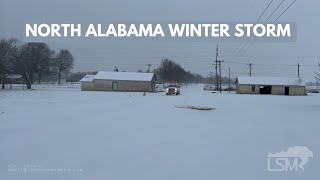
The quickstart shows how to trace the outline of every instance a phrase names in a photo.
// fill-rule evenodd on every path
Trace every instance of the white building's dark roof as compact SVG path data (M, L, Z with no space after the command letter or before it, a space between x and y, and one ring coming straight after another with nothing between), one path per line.
M128 81L152 81L153 76L154 78L154 73L148 73L130 72L126 72L108 71L100 71L95 75L87 75L79 81L82 82L92 82L95 80L111 80Z
M277 85L294 86L306 86L301 79L297 78L292 78L274 77L237 77L237 82L238 84L251 85Z

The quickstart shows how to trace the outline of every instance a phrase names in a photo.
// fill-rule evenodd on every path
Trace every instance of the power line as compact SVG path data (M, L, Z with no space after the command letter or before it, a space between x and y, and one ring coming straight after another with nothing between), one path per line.
M241 19L246 15L244 14L248 14L248 11L246 11L247 7L246 9L246 5L244 5L243 11L241 16L239 16L238 22L240 22L240 18ZM257 0L255 0L252 4L250 0L246 0L248 1L246 2L251 4L250 9L250 10L254 9L252 8L254 4L255 4ZM242 3L244 4L246 3Z
M257 22L258 22L267 10L270 6L274 0L271 0L267 7L265 8L263 12L257 20Z
M297 1L295 0L285 9L286 10L282 12L284 13L281 13L278 17L278 19L277 17L275 21L277 21L289 8Z
M246 46L248 47L243 51L241 55L242 55L249 49L252 44L251 44L248 43L251 41L247 41L246 45L244 45L242 49L241 47L241 51ZM285 12L284 10L282 14L281 12L281 15L274 21L273 22L277 21L289 8L293 5L296 0L295 0L286 8ZM234 57L229 64L232 65L234 61L236 61L238 59L237 56L234 56ZM237 54L238 54L241 52L239 51ZM250 45L248 46L247 46L248 44ZM280 5L282 4L281 2ZM278 9L277 7L276 9Z
M271 0L270 2L264 10L259 17L256 22L258 22L265 13L267 11L274 0ZM241 49L241 46L244 41L245 40L242 40L238 47L236 49L233 53L234 54L240 46L240 49L236 55L234 57L236 57L241 51L248 43L248 41ZM233 57L232 60L231 61L234 59Z
M259 20L261 17L265 12L268 8L272 2L274 0L271 0L271 1L268 6L263 12L257 21L259 21ZM234 55L234 54L239 47L241 47L241 45L243 42L243 40L242 40L235 50L234 50L232 54ZM253 7L257 0L255 0L251 5L250 10L255 9ZM240 19L242 18L239 18L238 22L240 22ZM246 9L245 7L244 10Z
M282 0L275 10L273 11L267 19L266 21L268 21L272 16L278 9L282 4L283 4L284 0Z

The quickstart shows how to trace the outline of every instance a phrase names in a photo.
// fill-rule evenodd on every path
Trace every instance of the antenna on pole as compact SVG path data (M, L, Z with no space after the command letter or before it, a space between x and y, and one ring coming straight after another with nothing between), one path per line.
M147 71L148 74L150 71L150 67L153 65L151 64L145 64L148 66Z
M231 70L229 66L229 85L228 92L230 93L231 84L230 80L231 81L230 77L231 73L230 72Z
M216 91L218 91L218 45L217 43L216 50L216 58L215 63L216 77Z
M300 64L299 63L297 64L298 68L298 78L300 78Z
M254 64L250 63L248 64L249 68L249 74L251 78L252 75L252 65Z

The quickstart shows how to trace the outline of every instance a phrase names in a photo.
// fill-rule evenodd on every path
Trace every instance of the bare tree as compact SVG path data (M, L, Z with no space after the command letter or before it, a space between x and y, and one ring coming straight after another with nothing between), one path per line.
M13 61L15 66L14 69L15 71L23 76L25 80L26 86L27 84L27 89L31 89L31 87L33 76L32 62L31 49L29 45L22 42L16 39L9 39L8 41L10 45L10 57L11 57Z
M26 44L14 39L13 41L11 54L14 59L16 64L15 71L22 75L24 77L27 87L27 89L31 89L31 86L33 82L34 70L33 53L33 49L32 45L28 43Z
M24 77L27 87L27 89L31 89L31 86L34 80L34 75L37 74L38 76L39 83L41 83L41 80L44 75L48 75L50 71L50 67L51 63L54 53L45 43L38 43L34 42L30 43L24 43L16 39L9 39L8 42L10 49L9 54L11 59L14 64L14 71L20 74Z
M13 64L10 57L9 52L10 54L10 44L7 40L3 39L1 39L0 42L0 73L2 84L2 89L6 88L5 87L5 83L7 82L7 76L12 73L13 69Z
M64 49L63 49L59 51L59 52L54 59L54 66L56 67L58 75L58 84L60 84L62 74L66 74L70 72L73 67L74 61L74 59L72 55L68 50Z
M315 73L315 77L319 82L320 80L320 73L316 72ZM320 63L318 63L318 64L320 68Z
M50 68L52 60L54 55L54 51L51 50L47 44L43 43L33 42L35 43L28 43L29 48L31 52L29 52L32 58L30 59L34 73L38 75L38 82L41 83L42 78L45 76L50 74Z

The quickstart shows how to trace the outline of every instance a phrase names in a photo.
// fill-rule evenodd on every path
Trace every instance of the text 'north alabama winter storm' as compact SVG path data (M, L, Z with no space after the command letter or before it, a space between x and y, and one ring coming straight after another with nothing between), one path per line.
M258 23L259 24L251 23L246 24L104 24L90 24L86 25L78 24L26 24L25 29L25 36L28 37L233 37L238 38L245 37L270 38L284 37L291 38L296 27L289 23L275 23L270 24Z

